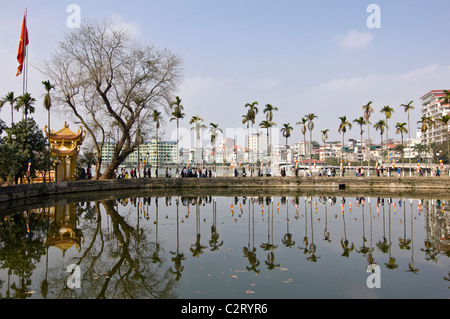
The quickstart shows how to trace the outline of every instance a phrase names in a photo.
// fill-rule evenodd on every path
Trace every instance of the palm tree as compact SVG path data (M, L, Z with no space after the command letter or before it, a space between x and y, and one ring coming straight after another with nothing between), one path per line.
M310 113L305 116L306 120L307 118L308 123L307 127L310 132L310 138L309 159L310 161L309 166L309 170L312 177L311 165L312 159L311 153L312 145L312 131L314 128L314 124L313 120L316 118L318 118L314 113Z
M435 123L433 117L429 116L422 116L420 120L416 123L421 125L421 130L423 138L424 140L425 136L425 133L429 130L430 126L434 125ZM430 145L431 139L429 135L428 140L428 156L430 153Z
M306 159L306 136L307 126L306 124L308 120L304 117L300 120L302 121L297 122L296 125L301 125L301 131L303 135L304 145L305 154L304 155L304 159ZM306 176L306 171L304 168L304 176Z
M328 139L328 135L329 129L326 129L321 131L322 135L322 140L324 143L324 162L326 162L326 140Z
M269 129L270 131L272 127L276 125L277 124L273 122L268 120L264 120L259 124L260 128L263 128L267 130L267 142L266 140L267 153L269 157L269 161L271 161L271 153L269 150Z
M214 171L216 174L216 150L215 146L217 134L219 132L223 133L222 128L221 130L218 126L218 124L212 123L210 123L210 128L209 130L211 134L211 138L210 140L213 147L214 159Z
M382 157L382 163L383 161L384 156L383 151L383 137L384 131L386 127L386 125L385 120L379 120L378 122L374 124L374 128L378 131L380 131L381 139L381 144L382 154L381 159Z
M35 103L36 102L35 98L31 97L31 94L27 92L22 95L18 97L17 105L16 106L20 108L21 107L23 107L23 110L24 114L26 120L29 113L30 114L31 114L35 112L34 102Z
M403 138L403 134L408 132L408 131L407 127L406 129L407 123L402 123L398 122L396 125L396 134L401 134L402 146L402 170L404 175L404 151Z
M249 112L246 113L248 114L242 115L242 124L247 124L247 131L248 131L250 119ZM248 165L249 169L250 167L250 137L248 133L247 143L248 147L247 149L248 153L247 155ZM234 151L236 151L235 149Z
M344 141L344 136L347 130L347 128L350 129L352 128L352 124L348 121L346 116L339 117L340 121L341 120L338 131L340 133L342 133L342 148L341 157L341 161L343 160L344 148L345 148ZM341 177L343 173L341 169Z
M293 129L290 125L289 123L285 123L284 125L283 123L283 129L282 127L281 131L283 135L286 139L286 175L287 173L287 164L288 160L287 157L288 143L288 139L291 135L291 133Z
M161 112L154 110L153 109L152 118L155 123L156 133L156 172L158 171L158 134L158 130L160 126L160 122L161 120L160 118ZM156 176L157 177L158 177L157 173Z
M363 116L362 116L358 118L353 120L353 123L357 123L360 127L361 145L361 149L362 151L363 141L363 136L364 130L363 132L363 127L366 123L366 121ZM363 164L363 156L361 156L361 167Z
M435 119L440 122L444 125L444 129L446 133L447 145L448 150L447 151L447 158L450 162L450 148L449 139L450 141L449 134L449 125L450 115L448 114L444 115L440 116L442 117Z
M386 122L386 135L387 139L386 142L387 154L388 160L390 159L389 156L389 149L388 134L388 130L389 128L388 123L388 118L389 120L392 116L392 112L393 114L394 110L392 107L388 106L384 106L381 110L382 111L380 112L385 114Z
M367 129L368 137L368 144L369 148L368 153L368 172L367 176L370 176L370 159L371 161L370 154L371 149L370 130L370 117L374 111L374 110L371 105L374 102L370 101L367 104L362 106L364 113L364 118L365 118L368 130Z
M13 115L14 108L14 104L17 102L18 98L16 97L15 96L14 92L10 92L6 94L5 97L0 100L0 107L1 109L6 102L10 103L11 109L11 126L14 122Z
M266 115L266 120L270 123L272 123L274 124L269 127L270 132L270 136L272 136L272 126L274 126L277 124L273 123L273 114L274 111L278 111L278 107L275 107L270 104L266 104L264 111L263 111ZM268 149L268 154L271 154L271 143L270 143L267 145ZM271 141L270 137L269 140L270 141ZM269 135L269 130L268 133ZM270 157L271 159L271 156Z
M42 81L42 85L43 84L46 91L47 92L44 97L44 101L43 104L48 113L48 131L50 134L51 129L50 128L50 110L52 106L51 98L50 94L50 90L53 89L54 89L55 85L52 85L48 80L46 81Z
M411 159L411 146L410 127L410 110L414 109L414 106L412 106L413 101L410 101L410 102L406 104L403 104L400 106L404 107L404 111L407 113L408 123L408 140L409 146L408 144L409 158L409 164L410 176L412 176Z
M255 101L251 103L246 103L245 108L249 107L247 115L248 121L252 122L251 123L252 137L253 135L253 125L255 124L256 116L257 112L258 114L258 108L255 106L259 104L257 103L259 102ZM257 151L257 162L258 160L258 155L259 155ZM252 157L252 163L254 159ZM257 142L258 144L258 139ZM250 153L250 148L249 151Z
M172 118L170 118L170 121L176 120L177 124L177 164L179 164L179 120L185 118L186 114L182 112L184 108L181 104L181 100L178 95L177 97L176 95L176 100L170 103L171 108L172 107L176 106L175 107L172 113L171 112Z
M193 116L188 124L195 125L190 129L195 130L196 134L196 145L197 151L198 153L199 146L201 129L205 129L206 127L207 126L203 125L203 120L201 117L197 116ZM195 161L195 157L194 155L194 159ZM202 158L203 160L203 155Z

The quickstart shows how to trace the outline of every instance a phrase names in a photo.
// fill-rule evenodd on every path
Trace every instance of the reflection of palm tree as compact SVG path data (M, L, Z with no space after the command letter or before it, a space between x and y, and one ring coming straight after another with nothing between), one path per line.
M435 257L437 257L437 252L432 242L428 241L425 241L424 244L425 248L421 248L421 252L425 252L425 260L437 262L439 260Z
M343 220L344 234L344 238L341 239L341 246L343 249L343 253L341 256L345 257L349 257L349 253L355 249L354 244L349 242L346 236L346 232L345 219L344 213L342 213Z
M298 247L298 248L303 250L303 252L305 255L309 253L309 249L308 245L309 243L307 231L307 211L306 196L304 201L305 203L305 234L303 240L303 247Z
M289 216L288 211L289 201L286 201L286 217L287 231L284 236L282 240L282 243L287 247L291 247L295 245L295 241L292 240L292 235L289 231Z
M364 209L364 203L362 203L362 219L363 231L363 235L362 240L363 238L363 243L359 250L357 250L358 253L362 253L364 257L366 254L370 252L370 248L365 246L365 244L367 241L366 237L365 236L365 226Z
M383 239L378 241L377 245L376 245L378 248L382 253L386 253L389 251L390 243L388 243L385 232L385 211L384 202L382 203L383 207Z
M158 197L156 197L155 200L156 210L155 223L156 227L155 242L155 250L152 255L152 262L155 263L161 263L161 259L159 255L160 250L160 246L158 242L158 201Z
M403 249L409 250L411 249L410 244L411 244L411 240L406 238L406 217L405 202L403 202L404 221L403 226L404 224L404 234L403 238L399 238L399 245L400 249L405 250Z
M219 235L217 231L216 220L216 200L214 197L213 201L212 206L213 204L213 224L211 227L211 239L209 242L211 249L211 251L215 251L215 250L219 249L219 247L223 245L223 241L220 242L220 244L218 243L219 239Z
M251 199L252 203L252 215L249 214L249 227L248 231L249 235L248 241L248 245L247 247L243 247L243 252L244 256L248 259L250 266L246 266L247 271L252 271L256 274L259 274L260 270L256 268L260 265L260 263L256 256L256 247L254 247L254 206L253 199ZM250 231L250 228L251 220L253 220L252 225L252 231ZM250 239L252 233L253 234L253 238L252 242ZM250 201L249 200L249 205L250 205ZM249 207L250 210L250 206Z
M391 237L391 209L390 202L391 204L391 200L390 197L388 201L389 213L389 262L387 263L385 263L386 268L390 269L394 269L398 268L398 264L396 264L396 262L395 258L391 256L391 250L392 246Z
M249 247L243 247L243 251L244 257L246 257L248 259L250 266L246 266L246 268L248 271L252 271L256 273L254 274L259 274L260 270L256 268L258 267L260 263L256 256L256 248L254 247L250 249Z
M317 256L316 255L316 246L314 242L313 220L312 211L312 200L311 198L310 205L311 223L311 244L309 248L309 257L307 257L307 260L313 262L317 262L318 258L321 258Z
M368 199L369 203L369 209L370 227L370 248L369 253L367 259L369 265L375 264L375 261L373 255L374 247L373 249L372 234L372 229L373 231L372 224L373 218L372 213L370 200L370 196Z
M324 236L324 240L330 243L331 242L330 233L329 231L328 233L328 225L327 208L327 198L325 197L323 197L325 209L325 221Z
M175 281L179 281L181 277L181 273L184 269L184 266L182 266L181 262L186 259L184 256L184 254L179 252L179 212L178 208L179 204L179 199L176 200L177 214L177 248L176 252L170 252L175 256L171 259L174 263L174 266L175 270L171 270L173 269L171 267L170 270L171 273L176 275Z
M266 264L268 269L271 270L275 269L275 268L280 266L279 264L275 264L275 258L274 251L278 246L273 244L273 201L271 201L272 205L272 212L270 212L270 204L271 203L267 202L268 214L268 236L267 243L263 243L259 246L264 250L269 251L265 264Z
M200 229L200 203L201 202L197 201L196 206L196 242L192 245L191 246L190 250L193 255L193 257L197 257L198 258L204 252L203 250L208 247L207 246L203 246L200 242L201 238Z
M414 245L413 236L414 232L413 227L413 216L412 199L410 199L410 210L411 228L411 261L408 266L408 270L406 271L416 274L418 273L419 269L414 267Z

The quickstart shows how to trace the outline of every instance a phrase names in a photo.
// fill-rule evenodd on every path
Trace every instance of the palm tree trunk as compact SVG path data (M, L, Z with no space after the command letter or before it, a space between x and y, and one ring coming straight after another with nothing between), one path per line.
M51 129L50 131L50 108L48 111L48 131L50 134Z
M370 150L371 145L370 140L370 127L368 123L368 147L369 145L368 154L368 166L367 177L371 176L370 175L370 167L371 163L370 162L371 158L370 154L371 148Z
M306 160L306 135L304 134L303 133L304 137L304 152L305 150L304 160ZM303 168L304 173L304 177L306 177L306 170L307 169Z
M156 162L156 171L158 171L158 154L159 156L158 151L158 129L156 126L156 160L155 158ZM159 176L155 173L156 178Z
M363 136L362 132L361 133L361 149L362 151ZM361 156L361 168L363 165L363 156ZM361 127L361 132L362 130L362 129Z
M410 129L410 123L409 108L408 111L408 139L409 147L408 145L409 157L409 165L410 177L412 176L411 159L411 146Z
M402 142L402 174L404 177L404 150L403 137L403 133L401 134Z
M345 135L343 132L342 137L342 147L341 162L345 161L344 160L344 135ZM343 173L343 169L340 169L340 174L342 178L344 174Z
M311 167L312 157L311 153L312 145L312 132L310 129L310 141L309 154L310 152L309 156L310 154L309 159L310 159L309 168L310 175L312 178L312 171Z
M386 137L387 135L386 144L386 152L387 162L389 163L390 161L388 140L388 120L386 116ZM390 177L390 170L388 166L388 177Z
M177 168L179 164L179 120L177 117L177 158L176 156L177 162Z

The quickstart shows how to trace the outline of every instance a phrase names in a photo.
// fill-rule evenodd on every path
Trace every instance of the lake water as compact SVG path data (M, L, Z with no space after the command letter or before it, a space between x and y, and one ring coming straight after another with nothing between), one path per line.
M176 195L154 197L140 192L133 195L111 195L88 201L56 200L50 205L30 208L4 216L0 226L0 298L60 299L64 298L151 299L157 298L258 299L336 298L450 298L450 217L448 200L412 198L392 198L372 196L295 195L289 196L210 196L206 193L200 196Z

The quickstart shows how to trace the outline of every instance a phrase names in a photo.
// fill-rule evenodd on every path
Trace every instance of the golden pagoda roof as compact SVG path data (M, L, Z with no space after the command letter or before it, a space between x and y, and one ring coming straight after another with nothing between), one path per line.
M47 136L50 140L51 141L64 141L68 142L75 141L83 141L85 137L85 131L84 133L82 127L79 128L76 133L75 133L69 129L69 125L65 121L64 127L61 129L55 132L52 130L49 132L46 125L44 129Z
M70 147L67 147L64 143L62 146L58 147L52 144L52 148L51 149L53 154L66 155L71 155L75 153L78 153L78 147L79 147L77 143L72 143L71 142Z

